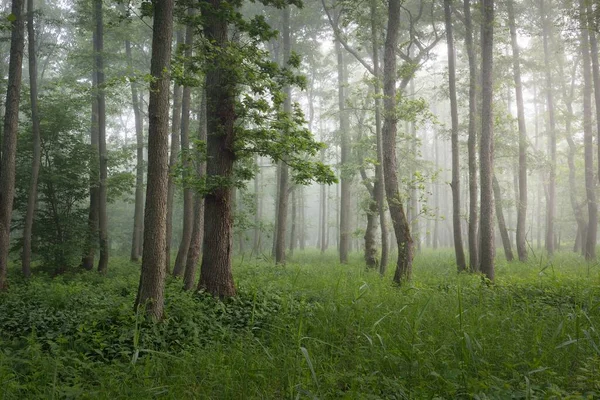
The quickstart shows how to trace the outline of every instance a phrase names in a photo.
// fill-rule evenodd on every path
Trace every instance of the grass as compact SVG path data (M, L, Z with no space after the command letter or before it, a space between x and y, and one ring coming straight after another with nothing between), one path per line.
M568 253L557 254L551 262L537 258L526 264L499 262L495 286L475 275L457 274L450 251L427 251L416 258L413 282L400 288L391 285L391 275L381 279L377 273L365 270L358 253L349 265L339 266L335 254L297 253L286 268L246 257L237 259L234 270L239 296L221 303L205 295L181 292L181 282L170 278L167 286L166 321L154 326L131 311L140 267L123 260L114 260L106 278L90 273L69 275L53 279L39 276L28 282L13 281L10 291L0 296L0 399L46 398L111 399L159 398L238 399L419 399L474 398L481 399L600 398L600 268Z

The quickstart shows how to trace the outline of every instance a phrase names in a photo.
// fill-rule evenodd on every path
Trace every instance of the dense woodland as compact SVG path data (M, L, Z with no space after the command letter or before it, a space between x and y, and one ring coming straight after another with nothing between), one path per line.
M592 0L0 0L0 114L0 398L44 398L302 398L413 399L600 398L600 271L597 258L598 194L600 179L600 3Z

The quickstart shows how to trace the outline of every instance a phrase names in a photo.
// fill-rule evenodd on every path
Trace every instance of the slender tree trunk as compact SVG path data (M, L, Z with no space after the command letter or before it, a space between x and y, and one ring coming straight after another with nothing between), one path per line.
M38 110L38 95L37 72L37 65L35 43L34 16L34 7L33 0L27 0L27 20L28 42L29 73L30 87L31 116L32 120L32 135L33 149L31 178L23 234L22 272L25 277L30 277L31 273L31 261L32 231L37 200L38 181L41 159L41 151L40 120Z
M513 57L513 71L514 75L518 122L519 136L519 155L518 178L517 226L516 235L516 243L519 260L523 262L527 261L526 233L527 195L527 138L521 77L520 66L520 57L513 4L515 0L508 0L508 15Z
M458 271L464 271L467 267L463 248L460 216L461 212L460 205L460 186L459 145L458 132L459 128L458 115L458 108L456 90L456 82L455 59L452 25L452 21L451 0L444 0L445 20L448 55L449 83L451 110L452 129L451 138L452 164L452 179L451 183L452 195L453 217L453 230L455 255Z
M0 175L0 291L8 288L7 273L10 238L10 229L15 188L16 158L18 127L18 120L22 71L22 63L24 48L24 35L23 0L12 0L11 14L16 18L12 21L8 84L6 99L6 109L4 121Z
M540 171L538 175L537 193L536 224L536 248L541 250L542 217L541 214L542 207L541 203L542 197L542 192L543 172ZM537 87L534 81L534 102L535 134L535 146L538 151L540 147L539 142L540 135L539 130L539 118L537 96Z
M181 276L184 272L194 227L194 208L195 204L193 190L187 182L189 178L189 170L191 166L189 157L190 147L189 133L190 123L191 93L191 86L184 86L182 98L181 138L181 148L183 171L182 177L184 183L183 226L182 235L173 271L173 276ZM194 27L190 25L186 26L185 41L185 47L184 56L186 60L191 60L194 37ZM188 8L188 16L192 17L195 14L193 8ZM189 64L185 66L189 69Z
M494 207L493 184L494 145L493 126L493 35L494 13L494 0L482 0L482 107L482 126L480 148L481 187L480 236L481 241L479 258L480 266L479 270L485 274L487 278L493 281L495 276Z
M435 212L433 232L432 237L432 245L433 249L437 249L440 243L439 226L439 208L440 200L439 202L440 193L439 186L434 181L432 191L434 208ZM434 132L433 148L434 156L434 164L436 169L440 169L439 160L439 153L440 153L438 141L437 132Z
M503 211L502 198L502 192L498 180L494 174L493 181L493 189L495 201L495 209L497 217L499 230L500 232L504 250L507 261L512 262L514 259L510 238L507 228L505 220Z
M166 272L170 271L171 263L171 251L173 224L173 211L174 205L175 183L172 175L178 158L180 147L180 137L182 106L182 86L175 82L173 88L173 104L172 113L171 136L171 142L169 164L168 185L167 208L166 233L166 256L165 260L166 266ZM180 31L176 31L177 50L184 42L183 33Z
M306 225L305 198L304 187L300 186L299 192L300 196L300 221L299 244L300 251L304 251L306 246Z
M143 123L142 114L140 108L140 102L138 85L135 79L137 79L133 70L133 60L130 40L126 40L125 43L127 60L130 71L130 80L132 100L132 106L134 114L136 137L136 180L135 197L134 220L131 254L131 261L138 261L141 254L141 239L143 235L143 219L144 195L143 191L144 185L144 146Z
M291 204L292 202L291 221L290 238L289 247L289 255L293 255L296 245L297 240L296 236L297 222L297 203L296 188L291 189Z
M254 229L253 248L253 252L257 254L260 252L261 242L261 222L262 218L261 195L261 185L262 169L260 165L260 160L258 156L255 157L255 162L257 166L257 170L256 174L254 178L254 203L255 208L254 219Z
M227 183L214 189L207 194L205 200L205 220L204 229L208 234L204 236L203 255L200 280L198 288L203 289L214 296L222 297L235 295L235 290L232 271L233 223L231 183L235 158L235 111L236 89L235 67L228 58L226 49L229 45L228 26L222 0L206 0L203 4L202 12L205 17L204 36L219 48L212 54L214 62L206 65L207 125L207 179Z
M412 274L413 248L413 242L410 232L410 228L401 200L397 174L396 137L397 133L397 118L395 114L396 94L396 80L397 68L396 55L400 18L401 0L389 0L388 23L384 54L384 123L382 131L383 157L383 166L385 178L385 190L396 238L398 249L398 257L393 281L399 284L410 279Z
M585 181L588 209L588 217L587 234L585 248L585 256L586 260L594 260L596 256L597 220L596 185L594 176L593 143L592 112L592 104L591 99L593 80L590 65L590 58L588 34L588 29L586 13L585 0L579 0L580 12L581 35L580 40L582 57L584 82L583 91L583 112L584 146Z
M139 288L134 308L144 307L149 315L156 319L162 319L164 306L164 289L166 273L166 220L168 185L168 172L169 100L171 45L173 30L173 0L154 1L154 12L151 65L151 81L148 113L149 117L147 186L144 225L144 244Z
M320 196L320 208L321 212L320 226L320 247L321 253L324 253L327 249L327 194L325 185L321 185ZM321 152L321 162L324 162L325 157L325 153L324 148Z
M196 275L197 265L200 258L204 236L204 196L200 193L196 193L194 197L194 206L193 229L188 252L187 257L184 276L184 290L192 290L196 285ZM202 95L199 116L199 125L198 140L206 142L207 138L206 121L206 93L202 90ZM197 156L197 178L200 179L206 175L206 164L202 156Z
M286 256L285 252L286 248L287 219L289 192L288 188L289 184L289 170L286 162L280 162L279 187L279 192L277 216L276 245L275 258L276 264L285 264L286 260ZM290 6L286 6L283 10L283 62L284 66L288 64L291 54L290 25ZM284 112L291 114L292 109L291 96L291 88L288 84L284 89L286 97L284 101Z

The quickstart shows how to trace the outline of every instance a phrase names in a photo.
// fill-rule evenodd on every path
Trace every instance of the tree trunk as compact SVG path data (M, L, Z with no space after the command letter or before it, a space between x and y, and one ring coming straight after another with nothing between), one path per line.
M502 198L502 192L498 180L494 174L493 181L493 188L495 204L495 209L497 217L499 230L500 232L504 250L507 261L512 262L514 259L510 238L507 228L505 220L503 211Z
M189 133L190 121L191 95L191 86L184 86L183 90L182 101L181 134L181 148L183 171L182 177L184 184L183 201L183 227L181 239L177 254L173 271L173 276L179 276L183 275L188 257L188 253L194 228L193 224L194 220L194 208L195 204L193 190L188 183L189 168L191 168L189 157L190 147ZM186 66L188 70L191 62L194 37L194 27L190 25L186 26L185 41L185 47L184 56L186 60L190 60ZM188 8L188 16L192 17L194 14L193 8Z
M455 59L452 25L452 21L451 0L444 0L445 20L448 53L449 87L451 110L452 129L451 138L452 166L452 179L451 183L452 195L453 217L453 231L455 254L456 261L459 272L466 270L467 267L463 248L460 216L461 212L460 205L460 186L459 145L458 132L459 128L458 115L458 108L456 90L456 82Z
M134 308L144 307L149 315L156 319L162 319L164 306L164 289L166 273L166 226L168 183L168 172L169 100L171 45L173 30L173 0L154 1L154 13L152 47L150 96L149 101L148 165L146 199L144 225L144 244L139 288Z
M585 181L588 210L588 215L587 234L585 246L585 256L586 260L594 260L596 256L597 217L596 188L594 175L593 144L592 111L591 95L592 93L592 72L590 66L590 59L588 35L588 27L586 13L585 0L579 0L580 12L581 36L580 40L582 57L584 82L583 91L583 113L584 147Z
M321 185L320 196L320 204L321 216L320 223L320 248L322 254L327 250L328 243L327 232L327 220L328 216L327 209L327 203L328 205L326 187L325 185ZM324 162L325 158L325 152L324 148L321 152L321 162Z
M291 189L291 204L292 202L291 221L290 238L289 247L289 255L293 255L296 245L297 240L296 236L297 222L297 205L296 188Z
M28 196L27 209L24 223L23 236L22 272L25 277L30 277L31 273L31 261L32 231L37 200L38 181L41 159L41 151L40 120L38 110L37 60L36 59L33 0L27 0L27 20L28 42L29 73L32 128L32 139L33 145L32 168L30 186Z
M300 219L299 242L299 247L301 251L304 251L306 246L306 225L305 204L305 200L304 187L300 186Z
M592 2L587 0L587 11L585 15L587 15L590 50L590 54L592 67L592 72L594 91L597 131L597 137L599 141L597 144L598 148L597 147L598 160L600 160L600 70L598 48L596 33L598 29L596 17L592 8ZM600 181L600 162L598 162L598 178Z
M165 260L166 266L166 272L170 271L171 263L171 251L173 224L173 212L174 204L175 184L172 174L178 159L180 144L180 137L182 106L182 86L175 82L173 88L173 103L172 114L171 137L171 142L169 164L168 185L167 208L166 235L166 256ZM177 50L184 42L183 34L180 30L176 32Z
M12 0L11 14L16 18L12 21L8 84L6 99L6 109L4 121L0 175L0 291L7 289L8 285L7 278L8 259L10 242L10 230L15 189L16 156L18 129L18 120L22 71L22 62L24 46L23 0Z
M126 40L125 44L126 50L126 54L130 71L130 80L132 100L132 106L134 114L136 138L136 147L137 151L136 158L136 180L135 197L134 220L133 233L132 237L131 260L137 262L141 254L141 239L143 235L143 219L144 195L143 191L144 185L144 146L143 123L142 114L140 108L139 90L133 68L133 60L130 41Z
M480 238L481 242L479 259L480 265L479 270L484 273L489 280L493 281L495 276L495 266L494 213L493 178L494 147L493 126L493 37L494 11L494 0L482 0L482 103L482 126L480 148L480 165L481 193L480 202L481 206L480 217Z
M193 230L188 251L184 276L184 290L191 290L195 287L196 281L196 271L202 248L204 236L204 196L200 193L196 193L194 203ZM199 125L198 140L206 142L207 138L206 117L206 92L202 90L202 95L199 116ZM202 179L206 173L206 164L202 156L197 157L197 178Z
M523 262L527 261L526 233L527 195L527 138L521 77L519 46L517 40L517 36L513 0L508 0L508 16L513 58L513 71L514 75L519 135L519 155L518 178L517 228L516 231L516 243L519 260Z
M255 158L255 163L257 166L257 170L256 174L254 178L254 203L255 208L254 219L254 230L253 247L253 251L256 255L260 252L261 242L261 226L262 212L261 185L262 169L260 165L260 159L257 155Z
M288 188L289 184L289 168L284 161L280 162L279 187L279 192L277 216L276 228L276 243L275 260L276 264L285 264L285 258L287 225L287 221L289 192ZM283 65L287 67L291 54L290 27L290 6L286 6L283 10ZM291 87L288 84L284 89L285 94L284 107L284 112L290 115L292 110L291 95Z
M383 157L383 167L385 178L385 191L395 233L398 250L398 257L393 281L399 284L411 279L412 272L413 250L413 242L410 232L410 227L403 206L400 194L397 172L396 139L397 133L397 118L395 110L396 98L396 80L397 70L396 53L398 41L398 35L400 20L400 14L401 0L389 0L387 37L385 41L384 60L384 123L382 131Z
M205 66L207 105L207 178L210 182L226 182L207 193L205 200L205 220L204 229L208 234L204 236L203 255L200 280L198 288L203 289L214 296L222 297L235 295L235 290L232 272L233 221L232 204L232 181L235 156L235 125L236 115L235 111L236 91L235 65L228 59L226 50L229 45L227 16L223 12L224 3L220 0L204 0L202 11L205 18L204 36L218 48L211 55L214 61Z

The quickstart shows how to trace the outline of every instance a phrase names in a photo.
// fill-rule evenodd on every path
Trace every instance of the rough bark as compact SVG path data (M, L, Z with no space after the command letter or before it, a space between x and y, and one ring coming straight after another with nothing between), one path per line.
M184 290L191 290L195 287L197 266L201 253L204 235L204 195L196 192L194 202L193 230L186 261L184 277ZM203 90L199 116L199 126L198 139L202 141L206 142L207 138L206 117L206 94ZM206 163L202 156L196 160L197 164L197 178L200 179L206 174Z
M486 275L489 280L493 281L495 276L494 208L493 181L494 142L493 133L493 35L494 13L494 0L482 0L482 95L481 108L482 128L480 146L480 185L481 189L480 200L480 251L479 260L480 266L479 270Z
M410 227L404 209L400 193L397 172L396 138L397 134L397 119L395 107L396 101L396 82L397 66L396 55L400 18L401 0L389 0L387 34L385 42L384 55L384 122L382 132L383 156L383 167L385 179L385 186L386 196L398 247L398 257L393 281L399 284L410 279L412 274L413 248L413 242L410 232Z
M12 23L8 82L7 83L6 108L3 129L2 154L0 172L0 291L8 288L7 273L10 238L10 229L15 188L16 156L20 94L22 71L22 63L24 48L24 37L23 0L12 0L11 14L16 18Z
M519 135L519 153L518 176L517 228L516 231L516 243L519 260L523 262L527 261L526 228L526 219L528 198L527 197L527 137L520 67L520 52L517 37L513 0L508 0L508 15L511 38L513 65L513 70L515 85L515 90Z
M459 273L467 269L462 240L461 224L460 215L461 211L460 206L460 184L459 145L458 132L459 128L458 115L458 109L456 89L456 81L455 58L452 25L452 19L451 0L444 0L445 20L448 55L449 85L449 89L451 108L451 123L452 127L451 134L452 174L451 186L452 192L453 224L453 233L455 253L455 257Z
M190 121L191 95L191 86L184 86L183 90L182 101L181 136L180 135L183 171L182 176L184 184L183 195L183 226L181 239L177 254L173 271L173 276L181 276L184 272L194 227L193 225L194 217L194 209L195 203L193 190L187 182L189 178L189 169L191 166L189 157L190 145L189 133ZM185 47L184 56L186 60L191 60L194 38L194 27L188 24L185 35ZM188 8L188 16L192 17L195 13L193 8ZM189 64L187 64L185 69L189 69Z
M498 180L494 174L493 181L493 188L495 204L495 209L500 233L504 250L506 260L510 262L514 261L514 255L512 249L510 238L504 216L502 202L502 192Z
M30 95L32 126L32 135L33 151L31 177L23 233L22 268L22 272L25 277L30 277L31 273L31 263L32 231L37 200L38 179L41 161L41 152L40 119L38 109L37 57L35 48L34 7L33 0L27 0L27 20L28 42L29 75L30 87Z
M289 192L288 188L289 184L289 168L285 162L280 162L279 179L279 187L276 232L275 260L276 264L285 264L286 260L286 243L287 223ZM283 29L282 33L283 45L283 66L287 65L291 55L290 26L290 6L283 8ZM288 84L284 89L285 94L284 109L284 113L291 113L292 109L291 96L291 88Z
M166 220L168 184L168 170L169 100L171 45L173 30L173 0L153 0L154 13L152 47L151 70L152 78L150 88L149 106L148 161L147 183L144 228L144 243L140 281L135 308L145 307L147 314L156 319L162 319L164 306L164 289L166 273Z
M140 105L139 89L133 69L133 60L130 40L126 40L125 44L129 70L130 70L130 80L132 104L134 115L136 138L136 180L135 195L134 218L131 253L130 257L131 261L138 261L141 254L141 247L143 232L143 218L144 196L143 190L144 186L144 147L143 120Z
M172 123L171 124L171 142L169 164L168 188L167 205L166 238L166 258L165 260L167 272L170 271L171 263L171 252L173 221L173 214L175 187L174 179L172 173L178 159L180 147L180 137L182 106L182 86L175 81L173 88ZM176 31L177 50L184 42L183 33L180 31Z
M203 257L201 267L201 275L198 288L205 290L214 296L222 297L235 295L235 290L231 266L232 258L233 234L232 189L230 183L232 177L235 158L235 122L236 118L235 105L236 93L235 66L228 62L226 49L229 45L228 24L221 10L223 4L222 0L205 0L201 4L206 6L201 9L205 17L204 36L219 48L214 55L214 62L207 65L205 70L206 78L205 88L207 99L207 180L216 180L227 183L214 189L207 194L205 200L205 220L204 229L208 234L204 236Z

